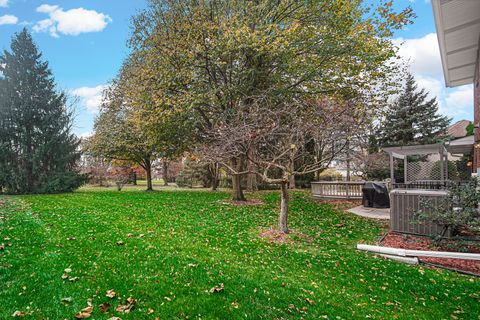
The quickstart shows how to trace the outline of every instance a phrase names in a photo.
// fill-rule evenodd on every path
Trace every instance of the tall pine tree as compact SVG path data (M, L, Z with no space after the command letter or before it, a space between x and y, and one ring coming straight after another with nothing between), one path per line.
M0 191L11 193L47 193L72 191L83 183L84 179L76 169L76 163L80 156L78 149L79 140L71 132L72 116L66 107L67 97L62 93L57 91L55 82L47 62L42 61L41 55L28 31L25 29L13 37L11 45L11 52L5 51L0 57Z
M427 98L429 93L424 89L419 90L413 77L410 73L407 77L403 91L395 101L388 107L384 121L379 131L378 142L380 146L394 146L436 143L446 138L448 128L450 121L448 117L438 114L438 104L435 97L429 100Z

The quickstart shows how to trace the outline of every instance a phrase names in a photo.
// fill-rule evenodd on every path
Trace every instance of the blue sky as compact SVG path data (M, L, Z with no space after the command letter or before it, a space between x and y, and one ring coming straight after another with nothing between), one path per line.
M12 35L25 27L30 30L44 57L48 61L60 88L79 98L79 102L76 107L75 133L82 136L88 135L92 130L93 121L97 112L102 88L115 76L124 58L128 53L126 42L129 37L131 16L146 6L146 0L0 0L0 50L8 49ZM438 98L441 111L455 120L472 119L473 106L473 95L471 85L450 89L445 88L430 0L394 0L397 9L411 5L418 17L413 24L395 34L395 42L401 46L400 54L411 62L411 70L420 85L430 91L431 95Z

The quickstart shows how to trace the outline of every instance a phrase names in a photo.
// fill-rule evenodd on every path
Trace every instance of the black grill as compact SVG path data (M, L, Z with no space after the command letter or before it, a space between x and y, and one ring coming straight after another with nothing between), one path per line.
M390 208L390 202L388 190L385 184L376 182L366 182L362 189L363 197L362 199L364 207L379 208Z

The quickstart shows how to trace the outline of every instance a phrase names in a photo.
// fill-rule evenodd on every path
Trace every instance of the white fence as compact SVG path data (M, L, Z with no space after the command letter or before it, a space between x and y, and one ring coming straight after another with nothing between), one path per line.
M366 181L351 182L335 181L323 181L319 182L311 182L312 195L314 198L321 199L337 199L358 200L362 200L362 188Z

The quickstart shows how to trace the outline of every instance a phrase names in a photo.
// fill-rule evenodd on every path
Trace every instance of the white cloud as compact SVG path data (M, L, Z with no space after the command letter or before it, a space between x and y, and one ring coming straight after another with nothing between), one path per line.
M424 88L429 94L428 98L430 98L441 97L443 93L445 87L443 82L437 78L426 76L420 75L422 74L417 74L415 77L419 89Z
M42 13L51 13L59 9L59 6L55 5L52 5L44 4L38 7L37 7L36 11Z
M81 138L82 139L91 137L93 134L93 132L91 131L86 131L88 132L84 132L77 134L76 134L78 138Z
M97 113L100 109L102 101L102 96L103 90L107 87L104 85L100 85L95 87L82 87L72 90L72 94L79 97L82 103L89 111L93 113Z
M464 107L467 106L473 106L473 85L467 85L459 87L454 91L449 93L448 93L445 100L446 100L447 104L454 106Z
M473 89L471 85L463 86L455 88L446 88L444 78L437 36L434 32L421 37L409 39L400 38L394 39L394 43L399 46L399 54L403 60L408 60L410 63L410 71L414 76L417 82L419 88L425 88L429 93L430 98L437 97L439 104L439 108L441 113L454 118L454 122L463 118L473 120Z
M446 114L453 117L463 115L468 115L472 113L473 109L473 85L467 85L451 89L447 89L445 101L447 108L445 111ZM471 118L467 120L474 120Z
M18 18L16 16L12 15L2 15L4 16L0 16L0 25L18 24Z
M40 13L44 13L49 15L49 18L39 21L34 25L33 30L35 32L49 32L54 37L59 37L59 34L70 35L76 36L82 33L95 32L103 31L112 20L108 15L91 10L89 10L82 8L78 8L65 11L60 7L56 5L43 4L35 9Z
M431 33L419 38L408 39L398 38L394 39L394 43L400 47L399 51L399 55L404 58L410 60L411 64L411 69L414 74L419 73L432 76L442 75L442 66L437 36L435 33Z
M8 0L0 0L0 7L7 7L8 5Z

